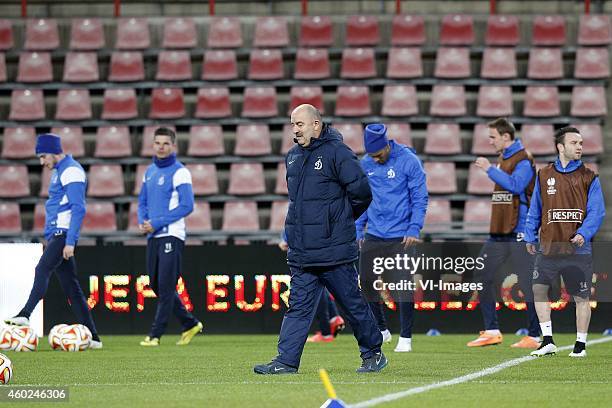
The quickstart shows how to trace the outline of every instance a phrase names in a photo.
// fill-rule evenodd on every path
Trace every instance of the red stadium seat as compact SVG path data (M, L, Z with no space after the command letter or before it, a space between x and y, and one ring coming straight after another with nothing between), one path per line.
M418 107L416 89L414 85L385 85L383 93L383 102L381 113L384 116L409 116L418 114Z
M0 198L14 198L30 196L30 189L28 173L26 165L20 164L16 164L12 165L0 165Z
M492 194L494 187L494 183L488 176L486 172L476 166L475 163L471 163L469 169L468 177L467 194Z
M243 44L241 27L239 18L234 17L214 17L209 27L207 40L208 48L237 48L242 46Z
M145 79L143 55L141 51L117 51L112 53L111 57L110 66L109 81L120 82L140 81Z
M220 125L193 125L190 129L189 143L187 153L188 156L197 156L201 157L210 156L223 155L225 152L223 141L223 133Z
M30 158L35 156L35 152L36 138L35 129L31 127L10 127L4 128L4 132L1 157L4 159L23 159Z
M530 49L529 57L527 77L531 79L557 79L563 77L563 67L561 49L559 48L538 48L534 47Z
M248 87L244 89L243 100L242 116L256 118L278 116L277 98L276 89L273 87Z
M43 93L41 89L35 89L31 90L27 89L17 89L12 91L11 96L11 108L9 116L9 120L24 121L42 120L45 119L45 108L44 104Z
M90 97L88 89L60 89L58 92L56 113L55 118L58 120L86 120L92 118L92 113Z
M422 16L412 15L395 15L392 20L391 43L394 46L419 46L424 44L426 40L424 19Z
M369 89L367 86L346 86L342 85L337 88L335 115L338 116L348 116L352 117L357 116L364 116L371 115L371 111Z
M17 79L18 82L36 83L39 82L49 82L53 80L52 66L50 53L44 52L22 52L19 57L19 61Z
M255 231L259 230L259 221L257 209L257 205L255 201L232 201L224 203L222 231Z
M27 19L24 48L27 50L51 51L59 47L60 43L57 22L55 19L47 19L42 18L38 19Z
M186 217L185 221L187 229L189 233L194 233L207 232L212 230L212 224L211 217L210 204L207 202L199 200L195 200L194 205L193 212Z
M453 14L444 16L441 23L439 44L444 45L472 45L474 41L474 30L472 17L467 15Z
M98 50L105 47L104 28L101 20L97 18L74 18L71 22L70 45L70 49L83 51L90 50Z
M14 43L13 36L12 25L12 21L7 19L0 19L0 50L7 50L13 48Z
M179 51L174 50L170 51L161 51L158 55L158 63L156 76L156 80L161 81L184 81L192 79L191 59L188 51Z
M424 226L424 232L439 232L451 229L451 224L452 220L451 213L450 201L442 199L429 199L428 203Z
M279 162L277 168L276 177L276 181L274 193L281 195L288 195L288 188L286 178L286 167L285 162Z
M192 18L187 18L179 17L177 18L166 18L164 22L162 44L162 48L177 49L190 49L196 47L197 43L197 33L195 23Z
M533 155L547 155L556 154L556 150L554 140L554 130L552 125L540 124L526 124L522 126L521 133L521 140L526 149Z
M299 45L302 47L327 47L332 46L333 38L332 22L330 16L302 16L300 24L300 32Z
M516 53L513 48L485 48L481 68L481 77L488 79L509 79L517 77L517 68Z
M136 174L134 180L133 196L134 195L139 195L141 190L144 176L146 170L150 164L146 163L148 164L138 164L136 170Z
M270 221L270 231L280 231L284 230L285 225L285 221L288 210L288 201L273 201L272 203Z
M304 49L302 48L297 50L294 77L296 79L303 79L307 80L318 79L325 79L331 77L330 68L329 57L327 49Z
M523 115L533 117L547 117L560 115L560 102L558 90L557 86L527 86L524 102L524 108Z
M183 90L182 88L157 88L152 90L151 101L151 106L149 116L152 119L173 119L185 117L185 108Z
M45 207L44 203L36 203L34 211L34 215L33 232L41 232L44 230L45 224L45 220L46 216L45 211Z
M427 127L426 137L424 151L427 154L439 155L460 154L461 152L460 130L458 124L436 123L430 123Z
M139 50L149 48L151 44L148 23L147 19L143 18L130 18L120 18L117 24L116 40L115 49L132 50Z
M469 49L465 47L441 47L437 49L436 58L434 76L440 78L465 78L470 76L470 62Z
M464 224L463 231L478 232L488 232L489 230L491 211L491 203L489 199L471 199L465 201L465 206L463 220Z
M586 45L590 46L597 45L609 45L612 41L612 27L609 15L587 14L589 15L581 15L579 23L578 37L577 41L579 45Z
M102 126L97 128L94 157L105 158L115 158L132 156L131 138L128 126Z
M120 164L92 164L89 169L88 180L88 188L87 195L91 197L109 197L120 196L125 194L122 169Z
M7 73L5 57L4 53L0 53L0 82L6 82L7 78Z
M234 155L243 156L254 156L271 154L272 152L270 133L268 125L264 124L241 124L237 126L236 144L234 150Z
M337 129L343 137L343 141L354 153L359 154L365 153L363 138L363 126L359 123L336 123L333 127Z
M254 49L250 53L250 57L248 75L248 79L255 80L273 80L282 79L284 76L284 71L282 55L281 51L276 49L274 50L266 49L262 50Z
M295 144L293 140L295 136L293 132L292 133L292 128L291 124L285 124L283 127L281 143L281 153L282 155L286 155L286 154Z
M464 115L467 113L464 87L460 85L434 85L433 88L430 109L430 114L434 116L459 116Z
M475 125L473 132L471 153L474 155L495 155L497 154L494 147L490 144L489 139L489 129L487 125L483 123L480 123Z
M265 181L262 163L232 163L230 167L230 177L228 190L228 194L233 195L246 195L265 194Z
M192 178L192 186L194 194L198 196L219 194L217 171L215 165L216 164L209 163L205 164L200 163L196 164L189 164L185 167L190 171Z
M426 181L427 189L430 194L451 194L457 192L457 187L455 163L451 162L424 162L424 169L427 176Z
M533 45L542 46L561 46L565 45L566 39L566 32L565 19L563 16L544 15L540 16L536 16L533 21L532 31L532 35L531 37Z
M477 107L477 115L487 117L501 117L513 115L513 110L512 91L510 86L482 85L479 89Z
M386 125L388 138L393 140L401 144L408 146L412 146L411 128L409 123L389 123Z
M398 79L414 78L423 76L423 72L421 52L420 48L391 48L388 56L386 76L389 78Z
M97 54L94 52L67 52L64 66L63 81L68 82L80 83L85 82L95 82L99 81L99 74L97 58Z
M225 87L211 87L209 88L202 88L198 89L195 117L200 118L219 118L228 117L232 115L231 107L229 89Z
M45 167L42 168L41 179L41 187L39 192L39 196L42 197L48 197L51 175L51 170Z
M116 221L116 214L114 204L111 202L89 202L87 205L85 218L84 218L81 232L85 235L95 233L105 233L114 232L117 230Z
M138 202L136 201L132 201L129 206L128 219L128 224L127 231L130 232L138 232L139 234L138 223ZM124 245L128 245L125 242Z
M608 48L578 48L576 52L575 68L574 73L575 78L582 79L604 79L610 77L610 60Z
M0 233L5 234L10 233L8 234L19 233L22 231L21 222L21 216L19 204L15 202L0 202Z
M294 108L302 104L310 104L317 108L320 113L324 113L323 94L322 87L318 86L292 86L290 92L289 114Z
M208 50L204 53L201 79L206 80L230 80L238 78L237 60L235 51L231 50Z
M571 125L579 129L580 133L583 138L583 155L596 155L604 153L603 134L601 125L592 123L585 123L581 124L577 124Z
M571 98L571 116L590 117L594 117L607 116L606 92L603 86L574 86Z
M340 77L346 79L361 79L375 77L376 73L374 54L374 49L370 48L345 48L342 53L341 70Z
M255 30L253 45L256 47L285 47L289 45L289 37L286 18L278 17L266 16L268 17L259 17L256 19Z
M485 37L485 43L490 46L516 46L520 41L519 21L516 16L504 15L489 15L487 22L487 27Z
M345 44L349 46L377 46L380 40L378 21L377 17L370 15L355 15L347 17L346 24Z
M83 132L82 128L79 126L63 126L61 127L55 127L51 129L51 133L58 135L61 139L62 148L65 153L73 155L76 158L81 157L85 155Z
M154 155L153 145L154 133L157 129L161 127L165 127L171 129L176 132L175 126L171 125L148 125L144 127L143 132L141 148L140 152L140 156L146 157L150 157Z

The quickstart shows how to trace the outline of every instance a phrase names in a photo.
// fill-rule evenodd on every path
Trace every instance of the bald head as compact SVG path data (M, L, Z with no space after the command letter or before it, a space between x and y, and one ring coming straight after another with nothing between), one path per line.
M321 122L322 120L321 114L320 114L319 110L312 105L310 104L303 104L298 106L292 111L291 117L295 116L294 115L294 114L303 112L309 119L315 120Z
M302 104L294 109L291 114L291 119L292 131L294 134L298 144L303 147L308 147L311 142L311 138L319 138L322 128L322 120L320 112L312 105L308 104Z

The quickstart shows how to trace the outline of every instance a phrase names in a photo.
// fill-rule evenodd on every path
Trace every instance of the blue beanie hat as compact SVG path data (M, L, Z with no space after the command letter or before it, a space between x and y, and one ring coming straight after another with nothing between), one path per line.
M36 155L45 154L62 154L61 140L59 136L54 134L42 134L38 136L36 146Z
M376 123L378 124L370 124L366 126L364 136L364 143L365 149L367 153L374 153L380 151L388 145L387 132L385 125Z

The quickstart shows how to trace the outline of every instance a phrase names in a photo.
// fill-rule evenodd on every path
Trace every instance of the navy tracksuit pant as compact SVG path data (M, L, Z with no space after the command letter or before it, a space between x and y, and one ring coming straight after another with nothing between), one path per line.
M376 325L374 318L358 287L358 275L353 263L339 265L323 267L302 268L290 266L291 274L291 286L289 300L289 308L286 312L283 320L279 337L277 361L293 367L299 367L301 355L324 287L328 289L344 312L347 319L353 330L359 346L362 359L370 358L381 351L382 336Z

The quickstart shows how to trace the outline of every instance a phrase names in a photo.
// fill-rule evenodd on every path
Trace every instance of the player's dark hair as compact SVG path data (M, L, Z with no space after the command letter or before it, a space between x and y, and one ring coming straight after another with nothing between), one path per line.
M580 132L577 128L573 127L564 127L557 130L554 135L555 139L555 145L560 144L564 145L566 133L575 133L580 134Z
M491 128L496 129L499 134L502 135L505 133L509 134L512 141L515 137L515 130L516 132L514 125L510 121L505 118L498 118L488 123L488 127Z
M165 127L160 127L154 131L154 134L153 139L157 136L166 136L170 137L172 143L174 144L176 139L176 135L175 131L169 128Z

